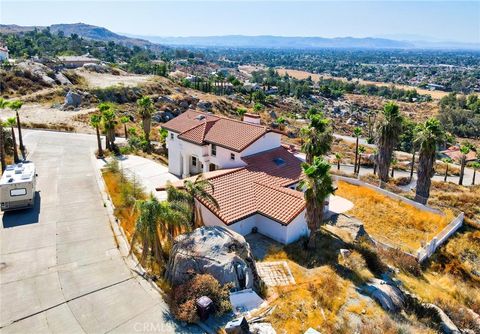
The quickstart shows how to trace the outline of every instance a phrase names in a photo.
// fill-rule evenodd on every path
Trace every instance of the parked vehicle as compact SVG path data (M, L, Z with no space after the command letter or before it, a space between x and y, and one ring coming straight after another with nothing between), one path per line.
M31 162L24 163L20 163L7 166L7 167L0 180L0 202L1 210L4 211L20 209L25 208L29 208L34 206L36 184L36 178L35 165Z

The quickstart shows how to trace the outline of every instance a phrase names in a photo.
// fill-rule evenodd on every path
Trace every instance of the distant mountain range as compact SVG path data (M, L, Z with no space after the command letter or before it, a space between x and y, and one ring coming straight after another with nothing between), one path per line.
M105 28L81 23L74 24L57 24L49 26L50 30L55 33L62 31L67 35L76 34L84 38L103 41L111 41L131 47L135 46L144 47L154 50L161 50L165 48L160 45L179 46L206 47L262 48L283 49L308 49L337 48L346 49L351 48L374 49L402 49L415 48L438 49L473 49L480 50L480 44L417 40L402 40L398 38L372 37L363 38L345 37L332 38L312 37L253 36L234 35L220 36L190 37L171 37L149 36L140 36L123 33L115 33ZM41 29L46 28L41 26L0 25L0 33L20 33L32 30L36 28Z
M408 42L391 40L382 38L354 38L350 37L338 38L306 37L258 36L229 35L225 36L187 37L168 37L142 36L142 38L147 39L153 42L166 45L179 46L222 47L255 48L265 48L286 49L290 48L299 49L340 48L366 48L370 49L381 48L405 48L414 47L414 45Z
M57 24L49 26L51 33L57 33L61 31L67 36L75 34L84 38L93 40L104 41L112 41L116 43L131 47L135 46L161 50L163 48L158 44L142 39L129 37L115 33L105 28L81 23L74 24ZM34 28L41 29L47 28L43 26L29 26L7 25L0 25L0 33L5 33L9 34L16 33L22 33L36 29Z

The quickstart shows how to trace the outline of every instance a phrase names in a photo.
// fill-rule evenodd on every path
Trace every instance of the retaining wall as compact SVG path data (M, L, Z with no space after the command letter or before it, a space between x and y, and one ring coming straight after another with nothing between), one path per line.
M415 256L409 252L401 251L408 255L416 258L418 262L422 262L430 257L436 250L442 244L463 225L464 213L462 212L455 218L430 241L424 246L418 249ZM357 179L336 175L332 175L333 179L337 181L343 181L352 184L369 188L391 198L398 200L413 206L421 210L444 215L442 211L419 203L384 189L380 188ZM375 244L384 248L394 248L396 247L372 238Z

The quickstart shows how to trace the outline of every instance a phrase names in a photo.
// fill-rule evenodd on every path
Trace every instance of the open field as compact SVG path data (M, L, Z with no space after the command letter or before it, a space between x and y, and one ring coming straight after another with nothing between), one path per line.
M360 79L353 79L361 84L381 86L385 86L388 87L393 86L400 89L410 90L415 89L419 94L430 95L433 99L438 100L447 95L448 95L448 92L436 91L432 91L412 86L402 85L390 83L377 82ZM329 75L324 75L311 73L306 71L296 70L290 69L280 68L276 71L281 75L287 74L297 79L305 79L310 76L313 80L317 81L320 79L334 79L338 80L347 81L347 79L340 77L333 77Z
M133 87L142 84L146 83L154 78L154 75L127 74L122 74L116 75L105 73L99 73L83 70L77 70L76 73L83 77L90 88L104 88L117 85L121 85L129 87Z
M372 237L388 243L392 243L410 252L417 250L421 245L422 242L427 242L440 232L453 218L453 213L448 211L446 212L445 216L428 212L422 211L412 206L385 196L371 189L354 185L339 180L336 195L346 198L354 203L353 209L347 212L361 220L364 224L366 230Z

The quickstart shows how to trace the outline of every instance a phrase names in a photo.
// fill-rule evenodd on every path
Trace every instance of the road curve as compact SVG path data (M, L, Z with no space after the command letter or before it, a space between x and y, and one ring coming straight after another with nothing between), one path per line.
M107 213L96 180L96 171L91 157L96 143L94 136L43 131L25 131L24 140L30 154L29 158L36 163L38 175L38 192L35 209L1 214L2 224L0 231L0 327L2 333L111 333L157 332L161 333L198 332L198 328L182 327L172 320L166 304L157 291L130 269L117 246Z

